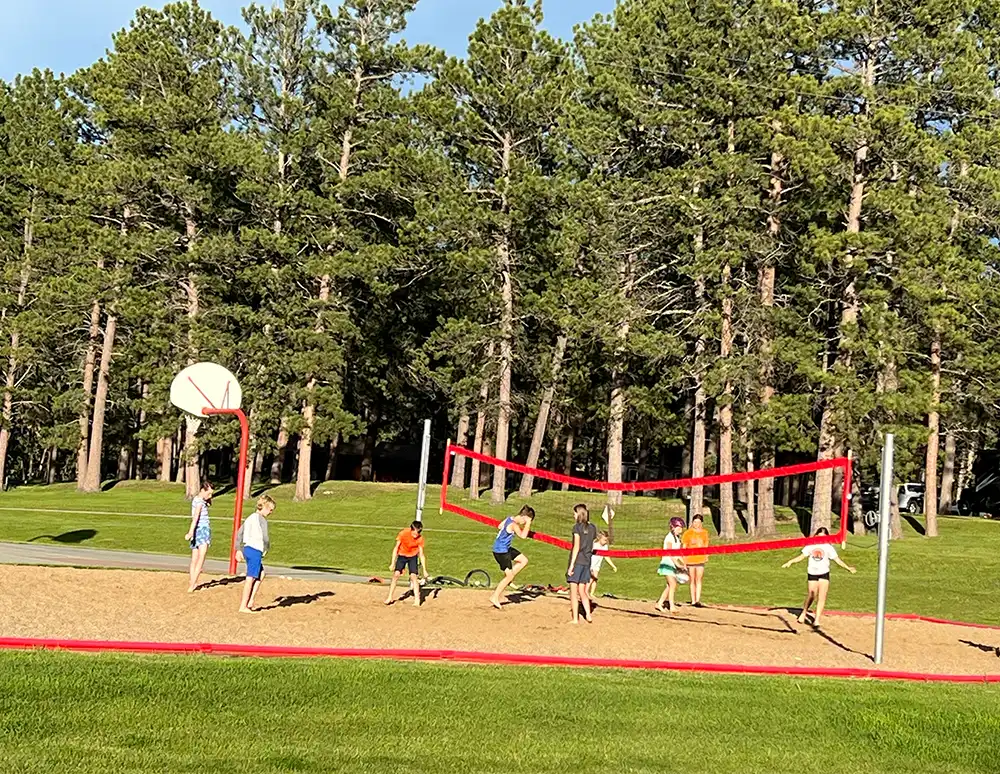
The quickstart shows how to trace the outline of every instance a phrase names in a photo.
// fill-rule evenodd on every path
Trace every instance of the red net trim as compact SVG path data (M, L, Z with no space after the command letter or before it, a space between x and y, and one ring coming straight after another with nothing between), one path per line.
M849 493L851 489L851 461L845 457L778 468L704 477L656 481L611 483L564 475L507 461L450 444L446 447L440 508L447 511L495 528L499 527L500 521L446 501L452 454L459 454L481 462L540 478L593 490L630 492L686 488L782 477L840 468L844 470L844 482L841 500L841 522L839 531L828 536L813 536L770 540L747 543L718 544L700 548L678 549L655 548L631 550L597 550L598 554L614 558L647 558L665 556L712 555L799 548L808 546L843 542L847 537ZM567 550L572 550L572 542L540 532L531 531L529 538Z

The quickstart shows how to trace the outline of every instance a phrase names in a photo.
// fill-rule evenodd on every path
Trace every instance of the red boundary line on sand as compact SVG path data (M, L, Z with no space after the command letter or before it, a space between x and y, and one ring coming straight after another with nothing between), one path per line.
M660 548L629 550L597 550L598 554L615 558L649 558L665 556L716 555L768 550L782 550L800 548L813 545L842 543L846 540L848 529L848 496L851 486L852 467L850 459L845 457L824 461L732 474L660 481L609 483L568 476L503 460L448 443L446 448L439 509L497 528L501 521L447 502L452 454L467 456L475 460L536 477L602 491L646 491L658 489L675 489L788 476L839 468L844 469L844 481L841 499L841 528L834 534L817 538L809 536L751 543L718 544L697 548L666 549ZM531 531L529 538L567 550L573 549L571 542L544 533Z
M493 653L445 650L321 648L197 643L176 643L47 639L39 638L0 638L0 650L62 650L76 652L112 652L142 654L201 654L221 656L284 658L330 657L519 666L552 666L750 675L853 678L922 682L979 683L1000 683L1000 674L984 675L948 675L860 668L820 668L793 666L772 666L660 661Z

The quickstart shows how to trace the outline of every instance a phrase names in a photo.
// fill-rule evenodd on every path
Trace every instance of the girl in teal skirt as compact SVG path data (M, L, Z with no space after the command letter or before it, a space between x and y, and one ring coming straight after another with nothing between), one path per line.
M679 582L686 582L687 578L684 561L681 557L663 556L658 567L658 575L666 579L666 586L657 603L655 609L660 612L675 612L676 608L674 599L677 586ZM681 535L685 527L685 521L679 517L673 517L670 521L670 530L664 538L663 549L678 549L682 547ZM668 602L668 609L664 608L664 602Z

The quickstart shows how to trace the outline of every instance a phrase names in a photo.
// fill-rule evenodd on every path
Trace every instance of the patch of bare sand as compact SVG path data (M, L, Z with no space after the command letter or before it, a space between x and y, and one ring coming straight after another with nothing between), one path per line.
M139 571L0 566L0 636L327 647L445 649L525 654L786 666L872 668L873 619L827 616L821 631L798 624L790 611L683 607L674 615L657 614L649 603L605 599L594 613L594 624L570 625L568 600L554 596L529 597L515 592L501 612L490 607L487 592L457 589L427 590L424 606L416 609L409 598L384 607L385 587L265 578L256 603L264 610L254 615L237 614L241 583L216 579L192 594L186 593L186 575ZM1000 674L1000 661L994 649L1000 645L1000 631L910 621L888 621L885 669L948 674Z

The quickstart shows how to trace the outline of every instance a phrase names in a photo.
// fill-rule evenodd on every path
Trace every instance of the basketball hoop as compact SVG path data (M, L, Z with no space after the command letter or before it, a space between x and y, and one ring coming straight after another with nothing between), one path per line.
M209 362L200 362L187 367L177 374L170 386L170 402L185 413L186 430L193 435L197 433L204 417L216 415L234 415L240 421L241 437L233 531L231 546L229 572L234 575L236 571L236 536L242 520L245 478L249 441L249 424L242 408L242 391L236 377L227 369L220 365Z

